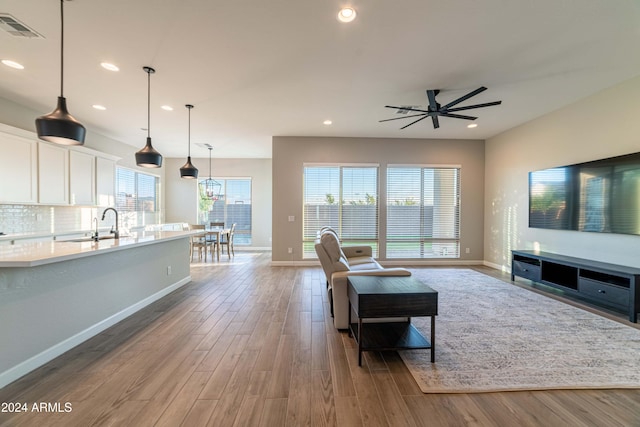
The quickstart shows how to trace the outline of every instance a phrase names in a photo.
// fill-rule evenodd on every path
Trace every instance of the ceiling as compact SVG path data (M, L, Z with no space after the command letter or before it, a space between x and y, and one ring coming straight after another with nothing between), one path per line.
M157 70L151 77L151 136L155 147L166 157L186 157L188 126L187 102L195 106L191 113L192 156L208 157L205 142L214 146L213 157L271 158L271 136L292 136L485 139L640 74L640 3L636 0L342 0L108 0L75 0L65 2L65 94L70 112L90 130L139 148L145 144L147 121L147 75L141 68L150 65ZM60 90L60 6L57 0L2 0L0 14L10 14L45 38L15 37L0 30L0 59L10 59L25 65L24 71L0 65L0 96L45 114L54 109ZM428 119L400 131L410 119L378 123L398 114L384 105L428 105L425 89L441 89L438 100L442 105L481 86L489 89L459 106L502 100L502 105L463 112L478 116L476 129L467 129L467 121L441 117L439 130ZM357 19L345 25L336 19L339 8L349 4L357 10ZM99 65L103 60L118 65L120 72L109 72ZM94 110L93 104L105 105L106 111ZM172 105L174 111L162 111L161 105Z

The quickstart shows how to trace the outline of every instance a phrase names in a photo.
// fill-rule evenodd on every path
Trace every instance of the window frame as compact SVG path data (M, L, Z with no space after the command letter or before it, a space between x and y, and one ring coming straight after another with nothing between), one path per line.
M253 178L249 176L235 177L211 177L221 183L220 198L212 203L209 214L217 203L224 202L222 218L211 218L211 216L205 218L205 213L201 208L205 202L203 200L200 183L206 179L198 179L198 198L197 217L198 224L207 224L210 222L225 222L225 227L230 228L232 223L229 219L229 213L227 191L229 181L248 181L249 185L249 203L243 204L250 207L248 216L249 220L246 228L241 224L238 223L234 232L234 244L241 246L248 246L252 244L253 202Z
M461 225L461 183L462 169L461 165L437 164L388 164L386 170L386 189L385 194L386 200L385 231L384 242L386 259L407 259L411 260L428 259L460 259ZM389 237L394 227L390 227L390 219L393 194L391 190L393 169L420 169L420 194L418 204L419 208L420 228L423 232L426 227L424 221L427 216L426 211L428 206L435 210L435 205L426 205L425 200L425 170L451 170L455 171L453 179L455 180L454 193L446 196L454 200L454 216L453 223L448 225L453 228L452 236L429 237L422 235L412 238L401 239ZM418 244L419 257L410 257L394 255L393 244L408 243ZM431 215L433 221L433 211Z
M381 200L380 189L380 164L374 163L304 163L302 172L303 182L302 188L303 210L302 230L303 236L303 248L302 253L303 259L317 259L314 246L318 227L326 225L332 226L345 246L362 245L372 246L374 256L377 256L380 245L380 204ZM338 169L338 195L336 205L338 209L336 223L332 224L308 224L308 214L310 205L307 200L307 168L331 168ZM351 206L358 206L362 200L362 205L371 206L371 194L367 193L359 201L352 200L345 204L345 172L349 169L370 169L375 171L375 178L374 213L375 219L373 225L374 232L372 236L349 237L349 234L353 235L357 232L348 225L348 219L352 217L344 214Z

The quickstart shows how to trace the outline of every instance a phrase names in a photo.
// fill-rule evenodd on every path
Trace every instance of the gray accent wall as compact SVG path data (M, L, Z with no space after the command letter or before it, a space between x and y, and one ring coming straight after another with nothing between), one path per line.
M486 264L506 270L510 268L510 250L515 249L535 249L594 260L638 267L640 263L640 236L537 229L528 228L528 172L541 169L599 159L640 151L640 129L637 124L640 116L640 76L610 88L487 140L486 145L484 251Z
M461 256L460 260L442 259L436 260L438 264L462 262L483 262L484 184L484 140L393 139L381 138L273 137L273 232L272 259L275 264L291 264L302 261L303 170L304 163L380 164L380 188L386 187L386 168L388 164L443 165L461 165ZM385 200L381 191L380 218L385 216ZM382 221L380 233L385 233ZM293 254L288 254L288 248L293 248ZM291 215L295 221L288 221ZM464 250L469 247L469 254Z

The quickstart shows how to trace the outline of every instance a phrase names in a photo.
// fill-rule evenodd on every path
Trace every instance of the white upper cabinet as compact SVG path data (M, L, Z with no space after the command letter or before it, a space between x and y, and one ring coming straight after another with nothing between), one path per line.
M97 205L103 207L113 207L115 204L115 161L107 158L97 157L96 160L96 173Z
M69 150L70 192L70 204L75 205L96 205L96 156L78 151Z
M118 157L82 146L72 147L61 146L38 140L35 133L0 123L0 204L26 204L63 205L113 207L115 203L115 168Z
M42 142L38 142L38 168L39 172L38 181L38 200L40 204L69 204L69 149L52 145Z
M36 139L21 135L26 132L0 125L0 203L37 203L37 144Z

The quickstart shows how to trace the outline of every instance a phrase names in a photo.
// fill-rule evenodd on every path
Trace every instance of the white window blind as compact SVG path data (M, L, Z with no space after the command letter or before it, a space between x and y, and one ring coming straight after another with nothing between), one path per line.
M322 226L330 226L336 230L343 244L348 245L364 244L372 246L374 251L374 256L377 255L378 239L378 166L349 166L334 165L330 166L304 166L303 246L303 258L316 258L314 243L317 232Z
M157 176L147 174L121 167L116 167L116 204L115 208L121 213L120 217L121 227L128 228L143 227L147 225L160 223L160 218L158 192L159 180Z
M460 169L456 167L389 166L387 170L387 193L386 258L458 258L460 253L459 245L460 233Z

